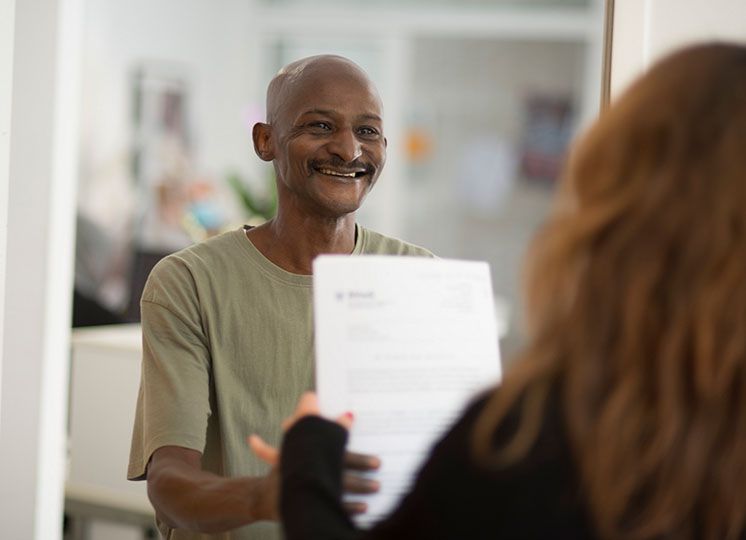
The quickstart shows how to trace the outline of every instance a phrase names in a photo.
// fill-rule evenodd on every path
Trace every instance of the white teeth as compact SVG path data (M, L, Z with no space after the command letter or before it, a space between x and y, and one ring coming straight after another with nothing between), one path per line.
M322 174L336 176L344 177L353 178L356 176L356 172L348 173L343 173L326 169L319 169L319 170Z

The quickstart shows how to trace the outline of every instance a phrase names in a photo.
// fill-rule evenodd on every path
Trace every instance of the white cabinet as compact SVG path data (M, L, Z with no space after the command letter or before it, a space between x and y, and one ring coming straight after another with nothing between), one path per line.
M147 497L145 482L131 482L126 479L129 451L140 375L141 353L140 325L114 325L73 330L69 419L69 460L66 484L66 512L71 519L79 538L84 538L91 521L101 520L129 524L145 529L154 525L152 508Z

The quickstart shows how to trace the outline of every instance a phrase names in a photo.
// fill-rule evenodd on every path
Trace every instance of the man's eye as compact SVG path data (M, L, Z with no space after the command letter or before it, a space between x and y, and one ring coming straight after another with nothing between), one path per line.
M313 122L308 125L311 127L318 130L327 131L331 129L331 127L328 123L324 122Z
M376 136L379 134L378 130L372 127L360 127L358 131L361 135L370 136Z

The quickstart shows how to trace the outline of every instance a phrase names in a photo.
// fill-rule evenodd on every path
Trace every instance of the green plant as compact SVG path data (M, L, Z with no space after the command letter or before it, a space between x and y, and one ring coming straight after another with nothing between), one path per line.
M266 189L259 195L238 173L234 172L228 175L227 180L229 184L238 198L248 218L253 219L260 218L266 221L274 216L277 208L277 199L275 182L273 173L268 176L266 183Z

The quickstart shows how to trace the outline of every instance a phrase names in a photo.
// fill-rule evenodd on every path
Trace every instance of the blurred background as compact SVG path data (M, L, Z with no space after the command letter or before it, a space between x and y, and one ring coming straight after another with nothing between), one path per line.
M509 357L520 341L519 271L526 245L546 213L569 142L598 112L600 102L604 6L601 0L225 0L209 2L205 0L86 0L83 5L75 275L69 427L70 445L65 507L67 539L122 540L154 536L144 484L123 480L139 373L139 296L152 265L167 254L244 223L262 223L275 211L273 169L254 155L250 132L255 122L264 120L265 86L280 67L298 58L321 53L340 53L361 65L376 83L384 100L388 158L383 174L358 215L360 224L426 247L442 257L487 260L491 265L503 360Z
M544 215L569 141L599 109L604 6L597 0L221 0L218 4L201 0L87 0L84 4L80 160L76 254L74 327L139 320L138 299L146 276L158 258L213 234L272 216L274 190L272 169L253 155L251 125L264 119L264 93L271 76L286 63L311 54L336 53L350 58L366 69L383 94L389 153L384 173L359 215L362 225L427 247L442 257L486 260L491 264L505 357L519 340L518 271L527 242Z
M598 114L600 94L613 97L661 55L688 42L716 38L746 40L746 3L739 0L413 0L5 0L0 3L0 233L0 349L0 538L124 540L154 538L152 511L142 482L126 482L125 474L140 367L139 295L149 270L164 255L240 224L264 222L274 209L273 171L253 155L250 133L253 123L264 118L264 94L268 81L282 64L313 53L339 53L359 62L375 80L384 98L389 157L382 177L358 216L363 225L428 247L442 257L488 260L491 265L504 362L520 344L519 270L529 239L545 216L569 142ZM602 49L608 53L602 80Z

